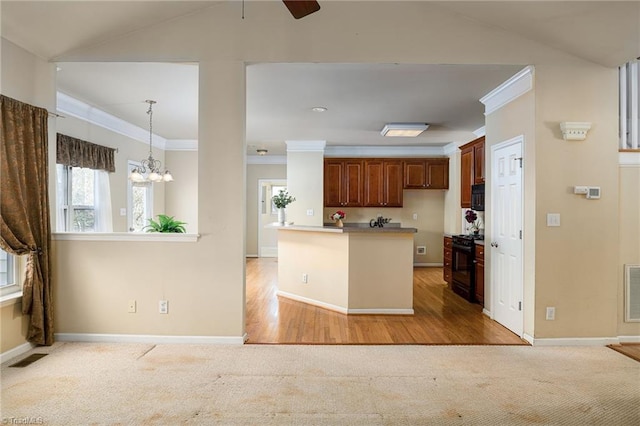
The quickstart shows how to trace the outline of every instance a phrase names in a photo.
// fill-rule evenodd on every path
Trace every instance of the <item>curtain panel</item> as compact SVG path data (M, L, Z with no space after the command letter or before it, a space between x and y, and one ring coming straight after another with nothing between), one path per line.
M23 314L30 315L26 339L34 344L49 345L54 343L50 256L51 235L48 190L48 113L45 109L29 105L0 94L0 246L9 253L27 256L26 276L23 287L22 308Z
M114 149L95 144L63 134L57 133L56 159L56 163L68 166L87 168L98 170L104 170L108 172L115 172Z

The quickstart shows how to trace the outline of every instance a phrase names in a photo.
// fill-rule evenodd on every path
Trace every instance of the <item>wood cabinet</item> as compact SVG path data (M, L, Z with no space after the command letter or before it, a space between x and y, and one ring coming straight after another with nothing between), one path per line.
M364 207L402 207L403 203L403 165L401 160L383 159L366 159L364 162Z
M452 237L444 237L443 262L443 277L444 281L448 283L451 289L452 277Z
M363 191L364 187L363 180L364 175L363 168L363 160L359 159L325 159L324 166L324 205L327 207L363 207Z
M480 184L485 182L485 137L483 136L460 147L461 153L461 208L471 208L471 186L475 184Z
M449 185L449 162L448 158L430 158L426 159L410 159L404 160L404 180L403 189L448 189Z
M484 245L475 244L475 255L474 259L475 267L475 299L479 304L484 305L484 273L485 269L484 256Z

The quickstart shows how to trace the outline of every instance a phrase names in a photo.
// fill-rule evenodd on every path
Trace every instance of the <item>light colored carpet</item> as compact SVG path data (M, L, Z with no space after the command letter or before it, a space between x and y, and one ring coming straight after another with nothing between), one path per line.
M240 346L59 343L50 348L37 348L31 352L50 352L47 356L24 368L9 368L16 358L2 365L1 420L41 419L47 425L164 425L187 424L262 425L640 425L640 363L605 347L437 346L356 346L250 345Z

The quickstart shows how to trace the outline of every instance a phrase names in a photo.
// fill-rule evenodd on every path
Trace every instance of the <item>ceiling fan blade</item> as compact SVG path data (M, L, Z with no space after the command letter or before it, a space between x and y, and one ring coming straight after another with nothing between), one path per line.
M295 19L299 19L304 17L321 9L318 2L314 0L283 0L283 2L289 10Z

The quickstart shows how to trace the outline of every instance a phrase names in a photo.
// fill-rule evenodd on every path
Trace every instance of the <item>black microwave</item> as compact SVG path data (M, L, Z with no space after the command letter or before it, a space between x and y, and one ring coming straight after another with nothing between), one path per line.
M485 184L478 184L472 185L471 194L471 209L478 211L485 211Z

